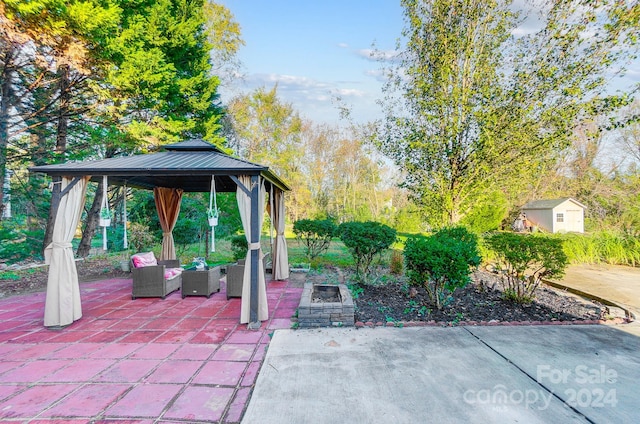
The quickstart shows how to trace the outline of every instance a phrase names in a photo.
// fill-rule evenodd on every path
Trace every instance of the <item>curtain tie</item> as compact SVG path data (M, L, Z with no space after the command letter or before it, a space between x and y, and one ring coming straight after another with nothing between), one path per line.
M249 243L248 248L249 246L249 250L259 250L261 248L261 244L258 242L254 243Z
M45 264L50 264L51 257L52 251L55 248L60 249L71 248L73 247L71 243L69 242L52 242L46 247L44 252L45 260Z
M163 237L167 237L172 235L172 232L163 232Z

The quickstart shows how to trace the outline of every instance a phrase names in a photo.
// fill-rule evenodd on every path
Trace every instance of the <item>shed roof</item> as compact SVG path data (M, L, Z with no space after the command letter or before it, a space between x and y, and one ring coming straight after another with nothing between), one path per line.
M554 199L548 199L542 200L532 201L526 204L522 208L523 210L542 209L552 209L565 202L570 201L581 207L586 209L586 206L569 197L564 198Z
M157 187L181 188L187 192L208 192L211 184L211 176L215 174L216 190L222 192L235 191L237 186L231 177L242 175L261 175L267 182L283 190L291 190L288 186L265 166L229 156L212 144L200 139L194 139L163 146L165 151L156 153L127 156L92 161L72 162L61 164L38 166L30 168L30 172L40 172L55 176L76 176L91 175L93 181L98 181L106 174L110 185L121 185L126 184L131 187L150 189Z

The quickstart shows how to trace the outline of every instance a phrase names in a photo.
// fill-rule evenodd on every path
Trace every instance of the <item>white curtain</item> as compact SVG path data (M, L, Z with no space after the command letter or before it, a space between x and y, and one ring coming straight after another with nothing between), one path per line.
M285 229L285 204L284 193L282 190L276 189L274 192L274 209L272 215L272 220L275 225L276 233L275 246L273 260L273 278L276 280L286 280L289 276L288 250L284 233Z
M251 196L246 194L239 186L237 192L237 200L243 227L249 248L245 262L243 284L243 288L241 302L241 316L240 323L250 323L251 278L251 250L258 250L259 259L258 262L258 320L261 321L268 319L268 308L266 290L266 284L264 274L264 267L262 259L263 255L260 247L259 238L256 244L252 246L251 239ZM258 218L259 222L258 235L262 227L264 206L266 191L262 183L259 192ZM250 192L252 189L250 176L239 176L238 179Z
M49 265L49 269L44 318L44 326L65 326L70 324L82 317L82 310L77 271L71 242L75 233L83 208L89 176L85 176L73 186L67 194L62 197L54 222L52 241L45 249L45 262ZM71 178L63 177L61 183L61 193L72 182Z

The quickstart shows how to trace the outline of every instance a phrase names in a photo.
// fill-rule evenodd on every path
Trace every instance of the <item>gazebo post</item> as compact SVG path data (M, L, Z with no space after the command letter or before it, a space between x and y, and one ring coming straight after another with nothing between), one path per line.
M61 191L61 187L62 178L59 176L53 176L51 186L51 194L50 209L42 247L42 252L43 256L46 248L51 242L53 231L55 224L55 219L62 197Z
M261 323L258 319L258 311L259 295L258 288L259 274L259 249L251 249L251 256L250 260L251 274L250 320L248 324L248 329L260 329ZM254 175L251 178L251 232L250 236L251 244L259 243L260 238L259 213L259 202L260 190L259 177Z

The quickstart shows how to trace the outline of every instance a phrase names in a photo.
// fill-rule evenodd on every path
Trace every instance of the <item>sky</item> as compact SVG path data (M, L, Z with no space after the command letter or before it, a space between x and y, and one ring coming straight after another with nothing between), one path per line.
M381 64L370 57L374 43L377 50L385 52L393 51L402 29L402 10L397 0L218 0L230 10L241 27L242 37L247 44L240 49L238 56L243 65L240 71L243 77L223 86L220 90L223 102L240 93L246 93L261 87L271 90L277 82L277 92L280 99L290 104L305 117L319 123L340 123L339 103L349 107L353 121L362 123L382 116L376 100L382 96Z
M381 108L375 101L382 97L382 64L371 57L373 47L384 54L393 54L404 25L400 0L217 0L230 10L241 27L241 34L246 44L238 52L238 58L242 64L240 77L224 83L220 91L224 103L237 94L250 92L261 87L271 90L277 82L278 97L283 101L291 104L301 115L318 123L341 124L339 106L348 106L353 122L362 123L382 117ZM619 88L640 82L640 61L636 61L629 69L626 77L614 83ZM531 18L515 30L514 34L525 34L535 30L540 21ZM516 9L524 6L523 0L515 0Z

